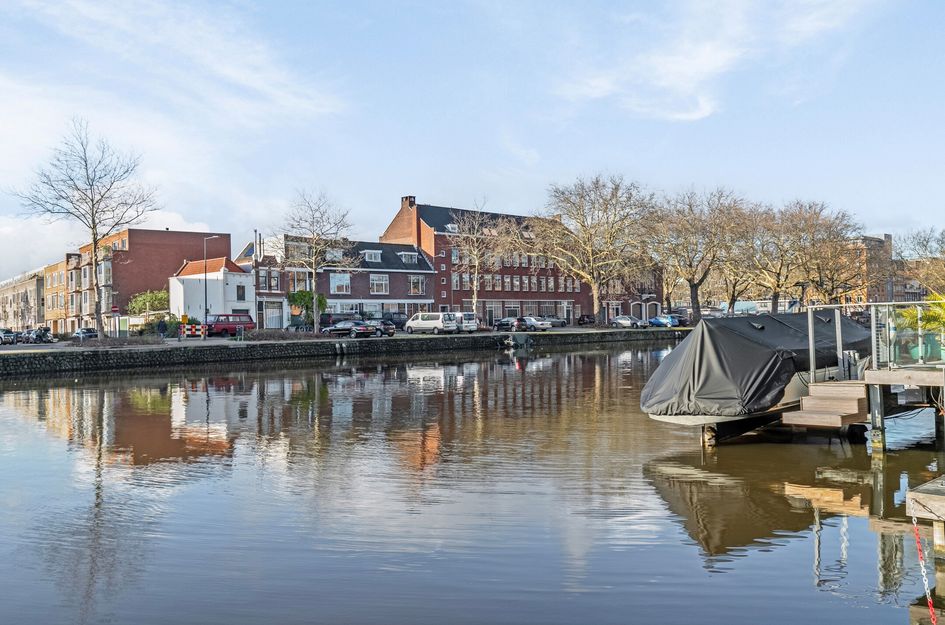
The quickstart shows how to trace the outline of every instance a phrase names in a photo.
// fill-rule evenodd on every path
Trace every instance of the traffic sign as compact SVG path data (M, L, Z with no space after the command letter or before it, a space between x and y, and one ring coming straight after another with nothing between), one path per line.
M119 312L119 308L117 305L113 305L111 308L111 312L113 313L117 313Z

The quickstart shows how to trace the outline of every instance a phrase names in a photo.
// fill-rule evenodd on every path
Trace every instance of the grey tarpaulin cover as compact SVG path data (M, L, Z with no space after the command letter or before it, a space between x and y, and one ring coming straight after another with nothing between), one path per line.
M701 321L680 344L665 357L641 392L641 407L645 413L661 415L705 415L734 416L764 411L777 404L783 396L784 388L795 373L809 370L807 314L764 314L744 317L712 318ZM830 311L815 314L816 367L820 368L837 365L834 314ZM844 349L858 351L863 357L870 346L870 331L843 316L841 326Z

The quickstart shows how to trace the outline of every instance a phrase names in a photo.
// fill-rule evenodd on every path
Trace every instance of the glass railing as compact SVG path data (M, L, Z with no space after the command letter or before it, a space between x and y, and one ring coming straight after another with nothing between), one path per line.
M869 319L872 337L873 357L873 368L884 368L933 366L945 364L943 357L945 350L945 300L939 301L908 302L871 304Z

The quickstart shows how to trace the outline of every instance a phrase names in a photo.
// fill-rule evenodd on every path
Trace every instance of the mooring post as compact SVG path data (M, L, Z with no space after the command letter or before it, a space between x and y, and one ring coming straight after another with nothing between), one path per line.
M871 426L871 443L873 454L877 453L881 454L885 452L886 446L884 421L885 413L885 399L882 386L873 384L868 385L869 393L869 402Z
M834 309L834 317L836 348L838 372L837 379L844 380L848 378L844 360L842 330L842 312L840 308Z

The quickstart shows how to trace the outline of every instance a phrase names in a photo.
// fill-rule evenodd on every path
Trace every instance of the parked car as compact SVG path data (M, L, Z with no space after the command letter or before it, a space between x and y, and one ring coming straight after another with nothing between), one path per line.
M326 328L334 325L341 321L361 321L363 320L360 314L351 312L326 312L319 315L319 326L322 328Z
M568 325L567 321L555 315L548 315L540 318L551 324L551 327L564 327Z
M688 316L676 313L672 313L667 316L671 317L671 318L676 321L675 326L680 326L685 327L689 325L689 320Z
M91 339L95 339L100 338L95 328L84 327L86 328L79 328L72 336L73 339L84 340Z
M649 325L655 327L673 327L678 326L678 321L674 319L668 315L660 315L653 317L648 320Z
M479 328L479 321L475 313L469 312L458 312L456 316L457 332L462 332L475 333Z
M374 319L372 320L368 320L363 322L364 325L374 328L374 336L380 337L383 336L394 336L396 331L395 325L390 321L379 319Z
M646 327L648 323L632 315L622 315L613 318L610 323L611 327L616 328L633 328L633 329Z
M0 328L0 344L15 344L16 340L16 333L12 329L6 328Z
M550 322L538 317L527 316L522 318L525 322L525 329L528 331L546 331L552 328Z
M250 314L239 313L235 314L226 314L208 315L207 320L207 336L219 335L223 337L234 336L238 334L240 326L246 332L254 330L256 326Z
M457 328L455 313L443 312L424 312L415 314L409 319L405 325L405 330L411 334L415 332L431 332L435 334L456 332Z
M495 321L493 325L493 331L525 331L527 323L523 317L506 317Z
M583 314L578 317L577 322L578 325L592 325L596 323L596 318L592 315L587 314Z
M40 327L28 331L26 334L26 338L25 342L34 344L53 343L53 338L50 333L50 328L46 327Z
M345 320L324 328L321 331L322 333L337 336L348 336L352 338L356 338L366 336L371 336L375 334L377 329L366 322L349 320Z
M382 315L382 319L391 323L398 329L403 330L407 321L408 321L409 317L406 313L396 312L384 312Z

